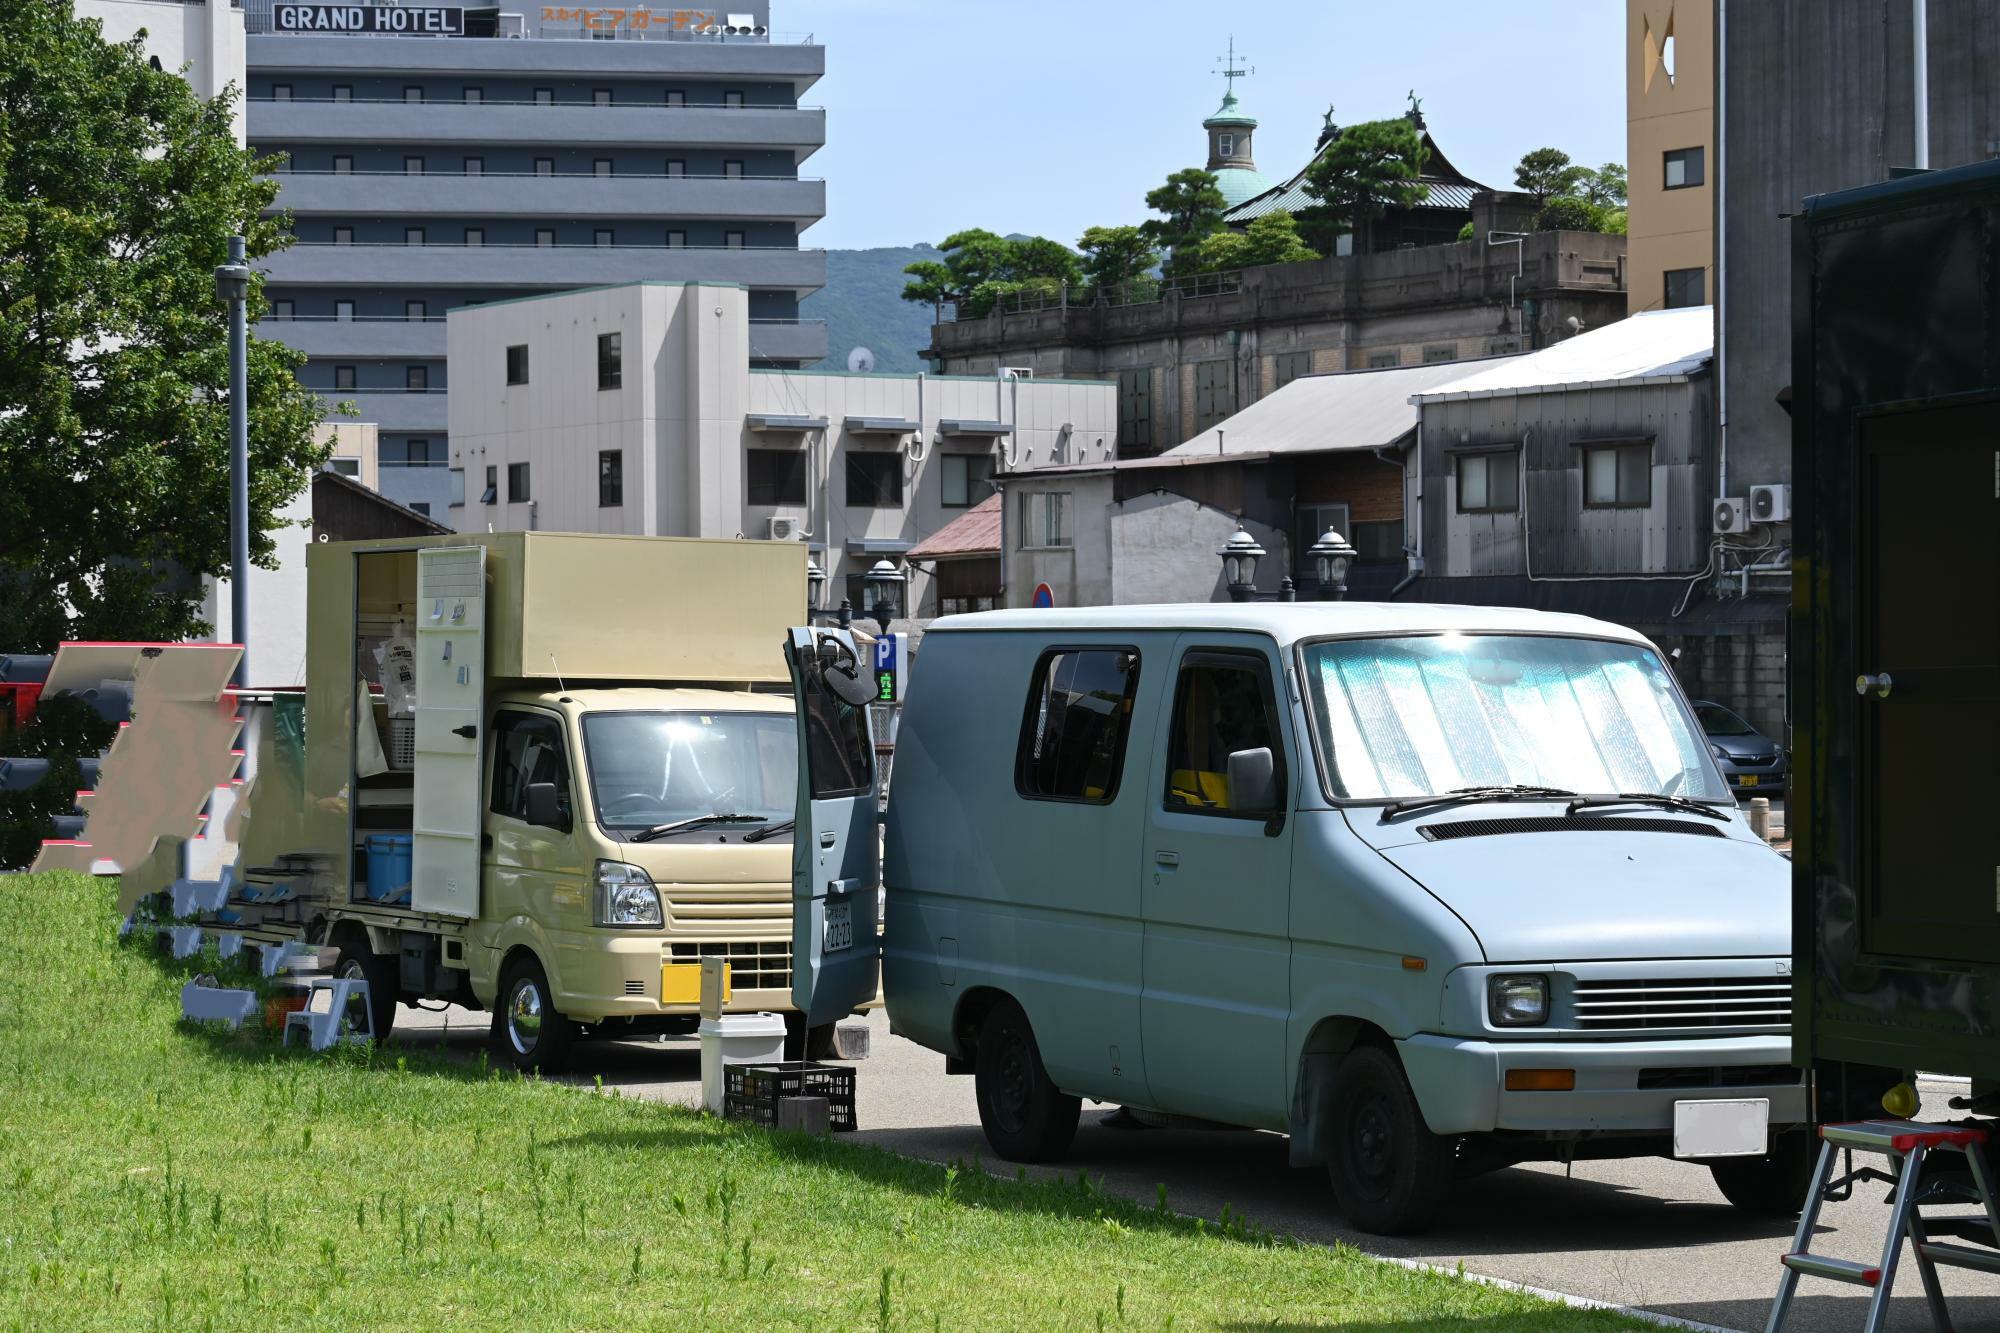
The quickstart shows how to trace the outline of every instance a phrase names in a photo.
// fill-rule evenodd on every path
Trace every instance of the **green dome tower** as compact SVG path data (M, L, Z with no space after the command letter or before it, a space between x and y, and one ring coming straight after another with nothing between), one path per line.
M1219 109L1203 122L1208 138L1207 170L1216 176L1227 207L1232 207L1267 190L1271 183L1256 170L1252 148L1252 137L1258 121L1241 109L1233 91L1233 79L1253 71L1236 67L1232 36L1229 51L1220 72L1226 77L1225 94Z

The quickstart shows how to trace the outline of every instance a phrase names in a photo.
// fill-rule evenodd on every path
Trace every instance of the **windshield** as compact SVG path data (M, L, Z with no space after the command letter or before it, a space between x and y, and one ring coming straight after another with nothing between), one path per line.
M762 713L634 712L587 714L582 724L593 801L599 823L608 830L640 830L679 820L714 814L757 816L772 823L792 816L796 798L796 728L790 714Z
M1726 795L1665 669L1654 652L1639 645L1573 638L1449 633L1435 636L1319 642L1303 647L1305 669L1331 793L1340 798L1367 800L1435 795L1473 786L1542 785L1588 794L1652 793L1721 801Z
M1748 736L1757 734L1752 728L1729 710L1713 704L1695 704L1695 711L1705 733L1711 736Z

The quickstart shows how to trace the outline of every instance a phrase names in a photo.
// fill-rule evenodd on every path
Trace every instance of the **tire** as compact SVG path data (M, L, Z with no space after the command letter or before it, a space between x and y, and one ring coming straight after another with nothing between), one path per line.
M334 971L337 978L357 977L368 982L373 1040L378 1044L385 1043L393 1030L400 993L400 967L397 959L374 953L370 947L365 929L352 923L343 923L334 930L329 942L341 951Z
M1709 1163L1710 1172L1719 1191L1736 1209L1755 1216L1777 1218L1795 1217L1803 1208L1819 1146L1813 1136L1801 1130L1777 1135L1771 1152L1763 1156L1722 1159Z
M524 955L506 968L492 1014L491 1040L497 1058L511 1063L522 1072L556 1073L566 1068L580 1036L579 1026L556 1010L551 989L542 966L530 955Z
M997 1004L981 1025L974 1059L975 1089L981 1124L990 1146L1006 1161L1037 1163L1059 1160L1067 1153L1078 1127L1082 1099L1061 1093L1047 1076L1028 1018L1017 1004L1008 999Z
M1453 1177L1453 1142L1430 1132L1397 1058L1379 1046L1360 1046L1339 1064L1328 1110L1333 1121L1328 1139L1328 1168L1335 1201L1347 1220L1365 1233L1404 1236L1427 1228L1449 1193Z
M806 1028L803 1015L797 1012L789 1012L784 1015L786 1030L784 1058L790 1062L804 1061L825 1062L836 1056L834 1034L835 1024L829 1023Z

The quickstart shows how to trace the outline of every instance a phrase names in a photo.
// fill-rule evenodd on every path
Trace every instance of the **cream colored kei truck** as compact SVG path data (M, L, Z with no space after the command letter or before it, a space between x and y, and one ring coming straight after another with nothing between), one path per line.
M799 544L528 532L315 544L308 557L308 657L301 742L279 698L261 733L238 877L249 881L227 927L260 941L294 938L338 949L337 971L368 980L376 1035L387 1035L399 1001L445 1001L490 1012L495 1051L523 1069L557 1069L581 1039L694 1030L703 958L725 959L730 1009L785 1012L796 1052L829 1041L833 1014L811 1029L792 1008L791 821L797 790L799 741L781 645L806 600L806 553ZM409 720L388 717L398 684L414 677ZM402 674L382 688L394 656L377 653L398 644Z

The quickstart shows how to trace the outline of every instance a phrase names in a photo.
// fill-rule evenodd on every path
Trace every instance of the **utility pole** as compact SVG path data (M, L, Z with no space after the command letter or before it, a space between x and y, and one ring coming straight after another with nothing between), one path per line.
M246 260L246 239L240 235L229 237L229 262L215 270L217 295L229 309L229 338L231 621L232 637L242 650L233 680L238 687L248 684L249 525L247 435L248 431L247 338L247 294L250 272Z

